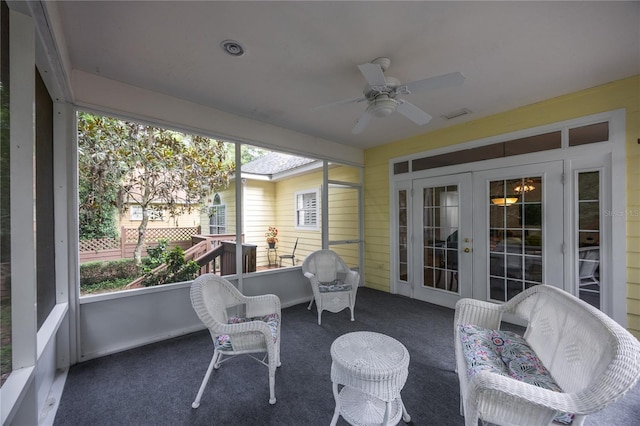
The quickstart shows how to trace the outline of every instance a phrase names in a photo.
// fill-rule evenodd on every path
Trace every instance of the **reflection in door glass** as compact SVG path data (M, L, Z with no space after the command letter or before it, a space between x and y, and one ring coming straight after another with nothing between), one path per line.
M459 218L459 194L457 185L451 185L438 187L424 188L423 193L423 241L424 269L423 286L435 288L458 293L458 250L459 238L458 234Z
M400 190L398 193L398 221L399 225L398 232L398 244L399 262L398 279L402 281L408 281L408 266L407 261L408 249L407 245L408 227L407 196L407 190Z
M489 268L490 299L498 301L507 301L529 287L542 283L543 271L542 253L543 247L542 234L542 176L492 181L489 184Z
M578 202L577 206L578 218L578 252L577 261L579 297L596 308L600 309L600 194L600 177L598 171L578 173Z

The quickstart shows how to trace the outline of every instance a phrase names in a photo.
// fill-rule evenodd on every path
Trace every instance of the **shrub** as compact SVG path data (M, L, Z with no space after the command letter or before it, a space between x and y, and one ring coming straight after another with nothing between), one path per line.
M121 259L112 261L100 261L84 263L80 265L80 286L83 287L117 279L127 279L134 280L138 275L138 271L134 259Z
M154 269L162 264L166 262L166 252L168 248L168 239L159 239L157 247L148 247L147 250L148 257L144 258L142 262L143 270L143 274L148 274Z
M142 283L145 286L153 286L176 282L186 281L194 279L200 267L197 262L193 261L185 262L183 249L179 247L174 247L170 252L165 252L162 256L163 260L161 263L167 263L167 269L156 273L147 272Z

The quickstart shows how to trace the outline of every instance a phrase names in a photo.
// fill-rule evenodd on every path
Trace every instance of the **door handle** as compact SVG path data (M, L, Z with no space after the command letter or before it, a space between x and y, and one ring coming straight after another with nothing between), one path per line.
M464 252L467 253L468 253L472 250L471 249L467 247L468 248L464 248Z

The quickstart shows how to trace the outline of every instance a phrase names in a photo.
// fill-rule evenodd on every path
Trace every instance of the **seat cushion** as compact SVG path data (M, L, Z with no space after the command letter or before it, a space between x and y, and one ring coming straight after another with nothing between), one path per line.
M229 324L236 324L254 321L263 321L269 326L274 342L277 342L277 335L280 317L275 313L264 316L251 318L241 317L230 317L228 321ZM223 351L229 351L233 350L232 341L231 337L228 335L218 335L214 340L214 345L216 349Z
M516 333L507 331L486 329L475 325L464 325L459 325L460 337L464 355L467 365L467 374L469 378L481 371L487 371L502 375L546 389L562 393L562 390L542 363L523 337ZM573 419L573 414L565 413L559 413L554 420L563 424L570 424Z
M335 280L330 282L319 282L319 285L318 285L320 293L327 293L334 292L349 291L352 289L352 285L348 284L344 284L341 280Z

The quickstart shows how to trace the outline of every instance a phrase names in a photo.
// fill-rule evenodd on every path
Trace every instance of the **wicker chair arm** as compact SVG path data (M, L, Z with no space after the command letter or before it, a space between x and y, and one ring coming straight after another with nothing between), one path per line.
M459 324L472 324L491 329L499 329L503 313L509 308L505 304L501 305L472 299L461 299L456 304L455 310L454 325L456 329Z
M358 271L348 270L345 276L344 283L347 284L354 286L358 286L359 282L359 275Z
M579 414L587 414L577 394L557 392L546 389L508 377L489 372L479 372L470 379L467 402L475 405L483 411L490 407L490 411L499 410L501 406L510 407L516 407L523 424L531 423L533 418L539 419L547 414L551 421L558 411ZM526 417L530 419L527 423Z
M314 297L316 301L320 299L319 281L316 276L316 275L310 272L305 272L303 275L309 279Z
M281 303L279 297L273 294L264 294L266 295L250 296L246 296L245 299L247 317L257 317L276 313L279 317L281 314Z

